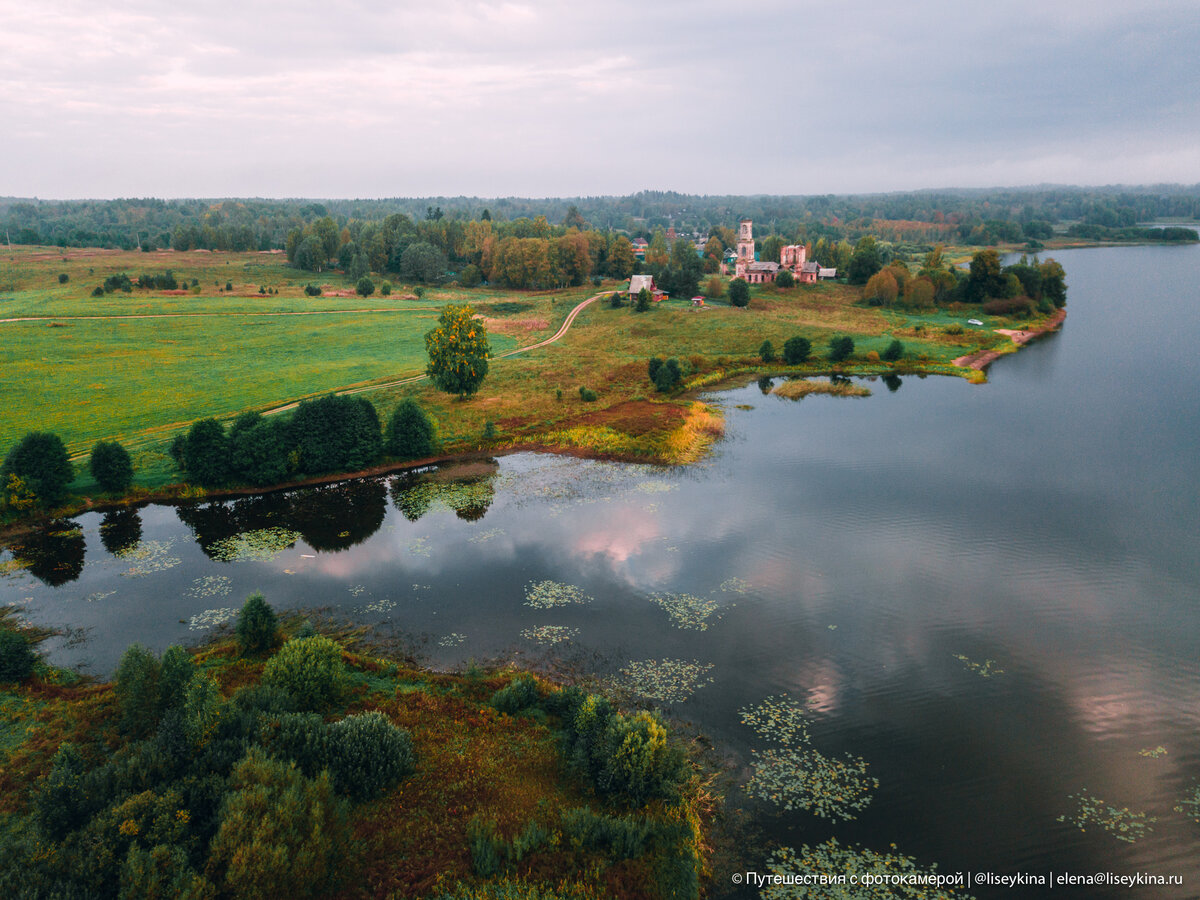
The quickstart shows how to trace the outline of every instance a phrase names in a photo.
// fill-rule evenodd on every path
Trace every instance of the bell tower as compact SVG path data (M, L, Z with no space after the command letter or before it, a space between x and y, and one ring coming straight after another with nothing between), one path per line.
M739 222L737 249L737 257L739 262L752 263L755 259L755 244L752 229L752 220L744 219Z

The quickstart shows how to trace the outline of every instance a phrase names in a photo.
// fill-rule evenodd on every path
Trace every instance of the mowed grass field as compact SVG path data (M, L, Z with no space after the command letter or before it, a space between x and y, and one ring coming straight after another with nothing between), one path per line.
M57 432L76 456L86 454L97 440L119 440L133 452L138 483L151 489L179 479L164 451L171 437L197 419L265 409L322 393L420 375L426 366L424 337L446 303L471 302L487 320L493 356L549 338L576 304L597 292L622 289L625 282L533 293L489 289L429 288L418 298L413 287L395 282L392 296L357 297L340 272L312 273L291 269L278 253L134 252L21 247L0 254L0 321L0 333L0 454L32 429ZM598 300L578 317L568 335L553 345L493 362L480 394L465 403L439 393L427 381L367 391L383 419L403 397L415 397L436 416L448 451L476 446L489 421L501 443L537 442L539 435L579 422L616 422L625 430L651 426L629 413L631 400L642 412L671 421L678 410L646 407L666 400L648 381L645 364L650 356L677 357L693 372L753 368L762 342L770 339L779 355L787 338L804 335L813 343L813 359L802 371L827 371L826 349L831 336L851 334L857 347L846 373L890 371L864 358L900 336L909 368L949 372L951 359L1008 341L989 328L957 328L976 311L917 315L858 305L859 289L825 283L789 289L753 288L751 306L738 310L719 300L697 310L686 300L668 300L641 314ZM110 274L156 273L171 269L184 290L117 292L94 298L90 292ZM599 393L597 401L584 404L578 395L581 385ZM307 297L302 290L307 283L322 285L325 296ZM89 489L85 475L75 488Z
M586 290L514 298L503 292L432 289L420 300L402 285L389 297L304 296L303 286L310 282L347 293L341 273L316 275L287 268L275 255L69 251L66 263L59 254L18 247L7 259L0 276L0 320L36 317L33 321L0 321L0 448L8 448L30 429L50 430L62 435L72 453L85 452L99 439L119 439L134 449L158 442L198 418L231 415L374 380L418 374L425 368L424 333L435 325L440 308L450 302L473 301L486 315L507 316L516 327L495 329L490 339L495 353L548 336ZM111 274L163 271L169 267L180 281L198 279L200 294L134 290L93 298L90 291ZM259 283L280 293L257 295ZM217 290L229 280L235 285L232 293ZM67 272L70 281L59 285L58 272Z

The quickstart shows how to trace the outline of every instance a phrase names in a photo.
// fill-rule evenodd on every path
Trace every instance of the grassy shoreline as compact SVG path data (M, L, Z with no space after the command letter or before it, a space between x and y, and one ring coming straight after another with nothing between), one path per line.
M599 696L511 667L450 673L427 669L391 646L378 645L364 629L325 622L318 638L338 650L340 685L334 700L319 710L327 729L345 718L379 714L410 735L415 770L364 803L350 797L339 883L311 895L327 897L464 897L477 890L486 896L563 898L622 897L697 897L711 865L711 836L720 801L712 787L715 773L699 763L699 746L640 715L622 714ZM53 880L56 857L68 876L92 878L107 897L123 855L158 844L185 846L195 871L219 886L226 870L202 848L214 829L213 854L221 841L215 821L204 827L193 781L143 766L163 752L163 730L131 731L131 700L140 682L94 680L38 662L31 677L0 685L0 761L0 840L13 854L0 869L0 882L15 877ZM218 746L261 743L274 760L294 760L311 779L304 752L271 736L301 724L287 703L264 706L276 661L287 647L307 642L302 621L288 618L266 650L250 651L226 631L187 652L190 684L207 684L213 724L190 752L170 744L172 753L184 752L184 773L198 767L236 791L239 767ZM581 740L592 754L600 752L599 737L579 732L578 709L605 709L616 729L649 729L673 746L662 793L642 794L595 783L578 754ZM76 747L87 771L111 769L94 786L111 797L121 835L103 824L113 816L81 807L67 831L46 828L45 805L61 763L56 761L64 742ZM140 837L145 805L177 805L175 837L163 838L159 824ZM18 854L32 853L27 876L13 868ZM12 631L11 610L0 608L0 626ZM120 788L129 778L146 787ZM190 687L184 720L195 701ZM69 793L62 798L68 809L77 799ZM507 885L513 893L486 893ZM543 893L521 893L536 884ZM619 832L626 844L610 843Z
M430 287L420 299L412 286L399 285L390 298L348 296L339 274L318 277L287 267L276 253L86 253L35 248L13 250L14 296L0 297L0 319L38 314L40 322L1 322L0 388L18 400L0 413L0 447L7 448L31 428L58 432L78 462L96 440L118 440L133 454L136 481L126 497L105 496L79 463L69 502L40 520L150 501L182 502L263 492L262 488L203 491L183 483L166 451L172 437L207 415L228 421L246 410L266 411L333 391L351 390L370 399L384 420L402 399L415 399L436 419L442 444L436 457L277 485L272 490L395 471L449 459L527 449L666 464L690 462L721 432L713 409L697 409L701 393L736 378L770 376L946 374L984 382L983 371L954 364L965 355L1016 349L999 328L1036 329L1044 317L984 317L976 307L915 312L860 304L858 288L826 283L785 289L756 285L745 310L714 300L701 310L671 299L642 314L612 307L604 298L588 306L557 343L508 356L552 336L581 299L621 288L619 283L537 292ZM493 354L491 371L479 393L466 403L439 393L426 380L406 381L424 373L423 335L444 305L466 301L487 318ZM91 298L90 288L109 274L171 267L182 283L199 282L187 291L118 293ZM765 363L756 355L764 339L778 347L797 334L811 340L815 356L799 367ZM679 393L658 394L646 375L650 356L679 358L686 378ZM835 366L823 357L828 340L847 334L856 342L853 357ZM98 320L87 316L213 313L203 318ZM891 365L877 358L894 338L904 342L905 356ZM324 282L333 296L305 297L302 287L312 280ZM0 535L29 523L0 518ZM596 402L582 402L581 386L598 394ZM977 315L986 322L981 328L965 323ZM275 293L254 294L256 283Z

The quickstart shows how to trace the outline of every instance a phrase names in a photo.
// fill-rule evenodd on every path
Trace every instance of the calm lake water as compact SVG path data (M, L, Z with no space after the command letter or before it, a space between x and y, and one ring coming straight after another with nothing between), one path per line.
M784 693L805 708L812 747L828 758L862 758L879 785L849 822L732 793L763 840L795 847L828 839L901 852L944 872L1181 874L1184 887L1066 888L1070 897L1200 897L1200 825L1174 810L1200 777L1200 495L1200 246L1067 251L1055 254L1068 271L1069 317L1061 332L992 365L987 386L936 377L870 382L870 398L782 400L750 386L716 396L726 411L727 436L707 462L679 471L523 454L414 479L388 478L186 509L153 505L132 516L81 516L82 537L47 537L24 551L41 561L37 572L0 578L0 600L20 604L31 621L77 629L48 646L53 660L107 675L129 641L154 647L196 639L258 589L278 608L332 606L343 616L406 633L432 665L452 667L499 656L552 660L653 693L667 685L688 698L659 705L705 732L747 782L758 752L779 746L740 722L739 710ZM1084 791L1105 805L1145 814L1150 829L1135 843L1121 842L1101 824L1074 825ZM728 885L732 871L763 870L767 850L749 849L716 880ZM1046 889L984 887L976 897L1040 896ZM690 663L694 684L676 685L664 660ZM648 659L658 663L636 681L620 670ZM588 602L537 609L530 596L554 603L582 595Z

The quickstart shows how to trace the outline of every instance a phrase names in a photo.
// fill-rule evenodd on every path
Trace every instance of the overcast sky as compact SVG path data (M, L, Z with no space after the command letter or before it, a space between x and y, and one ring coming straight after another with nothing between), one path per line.
M943 0L665 2L661 0L474 2L455 0L329 2L0 0L0 195L64 198L136 196L381 197L447 195L575 196L657 189L713 194L814 194L1043 183L1098 184L1200 182L1200 0Z

